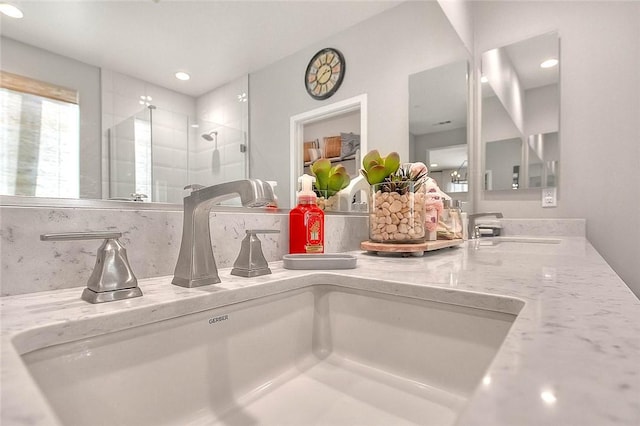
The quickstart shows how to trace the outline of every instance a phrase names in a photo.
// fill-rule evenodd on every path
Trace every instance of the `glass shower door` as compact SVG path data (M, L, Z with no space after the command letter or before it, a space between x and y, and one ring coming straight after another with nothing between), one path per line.
M134 194L143 194L150 199L153 174L152 169L152 148L151 131L152 109L144 107L144 109L108 130L109 156L109 199L132 200Z

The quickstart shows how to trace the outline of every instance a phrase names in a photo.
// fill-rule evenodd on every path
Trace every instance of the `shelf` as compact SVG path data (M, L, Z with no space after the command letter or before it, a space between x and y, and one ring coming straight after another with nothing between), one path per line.
M356 160L355 159L355 155L351 155L344 158L338 157L333 157L329 158L330 162L333 163L338 163L342 161ZM309 162L304 162L304 166L309 166L314 163L312 162L314 161L307 161Z

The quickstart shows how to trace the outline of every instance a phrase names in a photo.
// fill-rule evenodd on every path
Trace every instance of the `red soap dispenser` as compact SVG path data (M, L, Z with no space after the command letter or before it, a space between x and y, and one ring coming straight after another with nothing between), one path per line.
M324 253L324 213L317 205L317 197L312 188L315 177L305 174L299 178L301 189L297 194L297 199L298 205L290 211L289 218L289 236L290 240L289 253L293 254L304 253Z

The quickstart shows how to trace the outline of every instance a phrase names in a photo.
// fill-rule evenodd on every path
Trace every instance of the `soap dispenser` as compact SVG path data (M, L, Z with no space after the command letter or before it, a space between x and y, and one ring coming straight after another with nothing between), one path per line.
M300 190L297 194L297 206L290 211L289 218L289 240L290 238L289 251L290 254L309 253L324 253L324 213L317 205L317 196L312 188L315 177L305 174L299 178Z
M460 213L459 202L449 199L445 199L443 202L443 210L439 219L438 230L438 239L463 239L462 230L462 221Z

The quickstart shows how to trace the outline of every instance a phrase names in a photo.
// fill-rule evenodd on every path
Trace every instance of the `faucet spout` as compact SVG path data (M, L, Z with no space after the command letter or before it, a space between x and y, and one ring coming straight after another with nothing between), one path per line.
M488 213L480 213L470 214L468 217L469 221L468 228L468 234L471 239L474 239L479 237L476 227L476 219L482 217L493 216L497 218L503 218L503 214L500 212L492 212Z
M183 229L181 244L172 284L190 288L219 283L220 281L213 253L209 222L209 213L215 204L230 198L239 196L243 206L252 207L261 207L274 202L274 194L269 184L257 179L249 179L225 183L201 188L194 186L192 193L184 198L184 206Z

